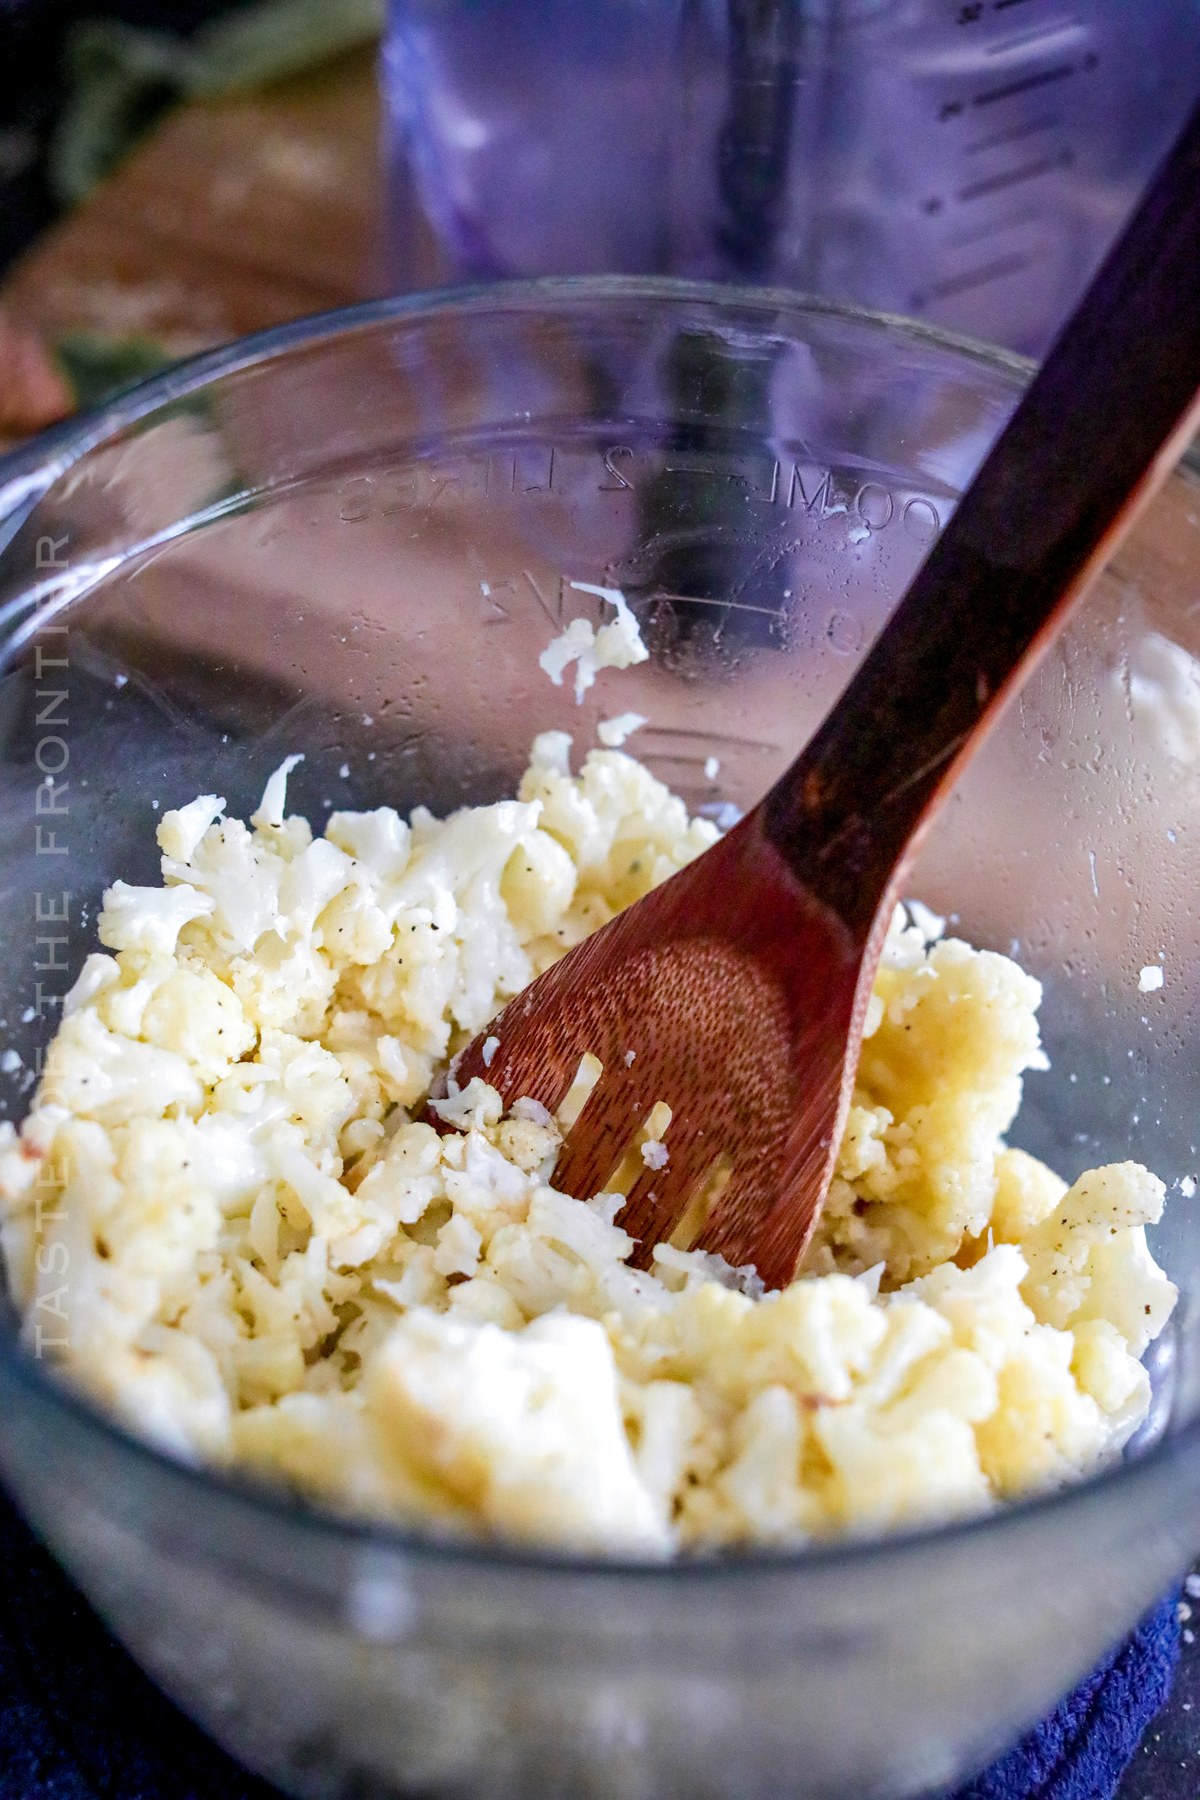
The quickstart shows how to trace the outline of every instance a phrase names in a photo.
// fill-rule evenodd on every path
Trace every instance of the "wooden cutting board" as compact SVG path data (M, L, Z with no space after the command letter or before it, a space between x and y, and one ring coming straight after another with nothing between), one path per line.
M114 337L144 332L179 356L306 313L347 303L382 291L378 103L372 54L357 52L304 77L254 95L188 104L172 112L89 199L49 230L12 267L0 290L0 301L15 321L33 326L51 341L80 326Z
M78 329L115 339L144 335L179 357L297 317L389 291L380 149L380 113L373 52L355 51L304 76L249 95L188 104L172 112L89 199L45 233L11 268L0 287L0 305L14 336L33 334L49 347ZM427 232L402 283L407 289L436 279L436 258ZM14 399L6 432L10 440L48 420L35 416L23 420ZM13 391L21 377L0 343L0 386ZM33 414L48 403L34 396Z

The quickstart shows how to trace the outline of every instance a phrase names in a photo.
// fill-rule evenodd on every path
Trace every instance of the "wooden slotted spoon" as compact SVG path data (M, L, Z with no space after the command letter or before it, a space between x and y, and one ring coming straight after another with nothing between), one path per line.
M735 1265L753 1262L769 1287L790 1280L820 1211L848 1107L866 1009L886 928L918 841L983 736L1177 460L1200 418L1200 106L895 613L816 736L761 802L715 847L583 942L509 1004L459 1061L459 1083L480 1074L510 1103L526 1095L557 1111L588 1052L603 1068L553 1176L561 1190L585 1198L609 1186L623 1160L629 1199L617 1222L640 1242L634 1259L646 1266L658 1242L717 1251ZM672 1108L665 1165L646 1167L635 1146L657 1101Z

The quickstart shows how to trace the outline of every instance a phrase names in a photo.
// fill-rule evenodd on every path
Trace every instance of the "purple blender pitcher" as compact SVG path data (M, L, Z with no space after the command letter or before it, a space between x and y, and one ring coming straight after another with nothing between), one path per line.
M1073 305L1200 89L1200 0L393 0L384 60L399 285L411 285L412 195L433 226L447 279L590 272L650 272L771 282L916 316L1039 355Z

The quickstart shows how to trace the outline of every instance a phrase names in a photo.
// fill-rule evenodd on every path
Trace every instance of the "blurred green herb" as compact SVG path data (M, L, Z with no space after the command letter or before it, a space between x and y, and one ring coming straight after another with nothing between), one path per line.
M143 335L112 338L86 330L78 330L67 334L54 345L55 357L73 392L78 409L89 408L167 366L175 360L162 345Z
M103 179L164 112L182 100L248 90L296 75L377 38L382 27L384 0L261 0L256 4L207 25L185 39L161 30L135 28L114 20L82 21L67 35L66 74L70 95L50 149L49 176L57 198L66 205L80 201Z

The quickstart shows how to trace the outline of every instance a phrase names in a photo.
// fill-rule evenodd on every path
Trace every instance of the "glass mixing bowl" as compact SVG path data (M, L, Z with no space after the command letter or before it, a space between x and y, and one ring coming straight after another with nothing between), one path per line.
M1028 365L911 325L776 294L609 278L387 302L282 329L194 361L38 441L0 467L2 1013L21 1067L0 1077L8 1114L17 1117L110 880L155 881L160 810L212 790L248 811L286 752L305 751L288 798L322 821L332 804L452 807L511 793L535 731L565 726L585 748L601 715L633 707L651 718L635 749L693 805L749 804L784 767L839 691L1019 395ZM1013 706L930 835L911 887L974 942L1011 951L1042 980L1050 1074L1031 1075L1016 1137L1071 1177L1096 1162L1137 1156L1176 1184L1153 1247L1183 1291L1175 1325L1155 1356L1155 1419L1124 1465L1069 1491L941 1531L655 1568L441 1544L411 1533L348 1523L174 1462L117 1430L5 1337L0 1350L0 1471L38 1530L147 1670L232 1752L297 1796L714 1796L905 1796L962 1778L1051 1705L1158 1596L1200 1542L1200 1338L1194 1306L1200 1226L1192 1201L1200 991L1200 488L1184 468ZM594 605L571 580L623 587L653 651L647 665L601 679L578 709L536 666L561 621ZM45 1347L70 1324L70 1276L44 1325ZM1138 971L1162 958L1163 988L1143 994Z

